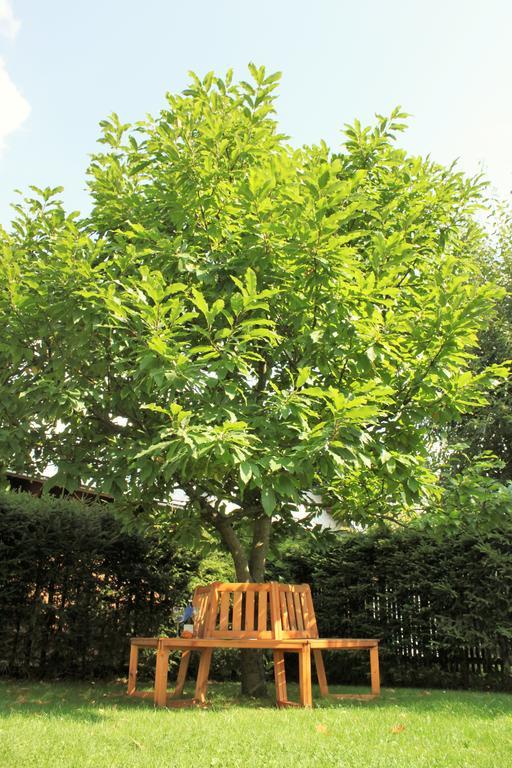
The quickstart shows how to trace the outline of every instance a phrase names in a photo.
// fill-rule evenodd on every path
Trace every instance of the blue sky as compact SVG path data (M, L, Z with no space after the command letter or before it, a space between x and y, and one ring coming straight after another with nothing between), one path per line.
M369 122L375 112L386 113L399 103L411 114L410 129L399 141L409 150L448 163L459 156L461 168L471 173L483 167L500 195L509 195L512 185L512 3L505 0L352 0L252 0L196 0L192 3L153 0L0 0L0 224L10 220L9 203L16 199L12 189L62 184L67 208L88 211L84 172L99 133L97 122L114 110L126 121L159 111L166 91L178 91L186 86L188 69L203 73L213 69L220 73L233 66L238 77L245 77L248 60L284 73L277 107L279 122L294 144L317 142L322 137L333 148L340 146L342 125L356 117Z

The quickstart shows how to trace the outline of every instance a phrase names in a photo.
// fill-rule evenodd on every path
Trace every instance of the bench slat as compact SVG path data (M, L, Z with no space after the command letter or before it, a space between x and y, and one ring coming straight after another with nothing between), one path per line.
M300 593L297 591L293 591L293 598L296 618L297 628L299 631L303 631L305 628L303 620L302 611L302 607L300 597Z
M244 621L246 631L254 631L254 615L255 591L247 591L245 598L245 623Z
M294 602L293 595L291 591L286 591L285 593L288 611L288 619L289 627L290 631L294 631L298 629L296 619Z
M232 625L233 631L241 631L242 615L242 591L237 591L233 593L233 614Z
M229 622L230 596L230 592L221 592L220 622L219 626L221 630L227 630Z
M265 632L267 628L267 621L268 599L268 591L258 591L258 632Z
M282 627L283 631L289 631L290 627L288 613L286 597L284 593L281 591L279 592L280 606L281 613Z

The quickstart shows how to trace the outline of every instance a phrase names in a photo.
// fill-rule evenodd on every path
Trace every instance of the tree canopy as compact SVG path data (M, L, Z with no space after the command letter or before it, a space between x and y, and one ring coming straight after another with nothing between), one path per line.
M478 332L491 317L497 288L478 280L477 256L485 237L473 214L481 199L480 183L428 159L410 156L395 144L405 116L398 109L372 126L348 125L341 150L332 152L325 143L293 149L277 127L273 97L280 76L250 65L251 82L234 82L231 74L193 79L182 95L169 95L160 115L128 126L114 114L102 122L101 149L93 156L88 174L94 208L87 219L64 213L57 190L38 190L18 208L11 230L1 230L0 319L4 330L0 343L0 457L12 469L42 471L50 462L59 469L56 481L67 487L81 480L146 507L169 502L178 488L190 499L182 515L184 528L215 530L233 556L239 579L262 580L272 524L291 522L298 505L310 511L320 506L345 520L364 522L386 516L408 516L436 486L437 478L428 463L433 425L446 424L484 401L484 391L506 372L499 364L477 370L471 365Z
M483 327L479 335L475 359L472 363L474 370L482 370L491 364L512 359L512 213L507 203L499 202L491 207L489 247L480 255L481 277L482 283L491 279L502 288L502 294L497 303L493 322ZM510 381L505 381L489 394L486 406L466 415L450 429L445 439L450 455L450 462L460 469L475 462L475 458L487 451L499 459L489 470L501 481L510 484L512 480L512 397Z

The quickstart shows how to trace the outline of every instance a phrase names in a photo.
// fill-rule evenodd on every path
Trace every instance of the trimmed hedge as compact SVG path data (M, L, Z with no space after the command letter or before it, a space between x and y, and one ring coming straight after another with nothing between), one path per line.
M389 685L492 688L512 691L512 526L505 526L484 536L466 532L447 534L425 531L406 530L345 536L322 553L317 551L288 553L273 575L295 582L311 583L320 632L325 637L381 637L381 661L383 683ZM367 654L337 652L326 659L331 680L359 683L367 680L368 661Z
M0 672L13 675L72 676L83 678L126 673L130 635L155 635L168 625L172 608L183 605L188 595L188 585L199 564L197 558L172 546L171 542L125 532L109 505L50 498L35 499L27 494L0 493Z

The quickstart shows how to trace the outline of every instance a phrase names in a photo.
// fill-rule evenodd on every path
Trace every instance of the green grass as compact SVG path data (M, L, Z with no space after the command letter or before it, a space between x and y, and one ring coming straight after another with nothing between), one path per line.
M155 710L149 701L125 698L123 683L32 683L7 681L0 683L0 768L108 768L167 768L257 768L326 766L340 768L505 768L512 765L512 696L504 694L402 689L385 689L381 698L370 702L345 701L321 702L311 711L295 709L276 710L270 701L261 703L237 697L238 685L210 684L212 704L208 710Z

